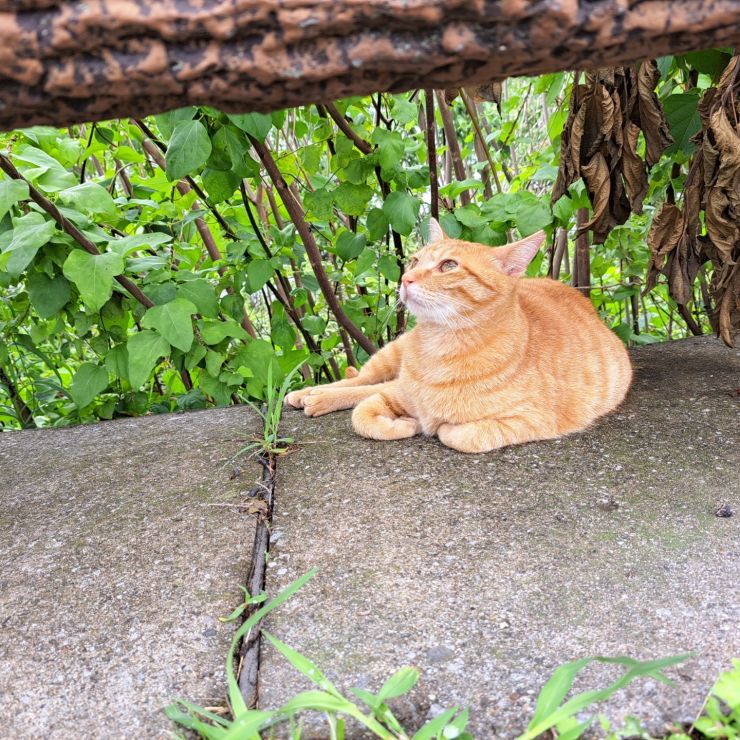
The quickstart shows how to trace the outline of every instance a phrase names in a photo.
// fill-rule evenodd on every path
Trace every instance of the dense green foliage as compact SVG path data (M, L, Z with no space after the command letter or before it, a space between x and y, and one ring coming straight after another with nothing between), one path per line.
M559 277L569 280L577 209L590 205L580 181L553 206L550 202L573 75L562 73L507 82L500 106L459 97L441 110L443 96L436 97L434 130L425 131L425 94L380 95L273 113L226 115L208 107L177 110L140 122L121 120L60 130L41 126L0 136L0 149L26 180L0 175L0 427L55 426L115 417L265 399L268 380L278 386L296 366L293 384L337 379L347 364L362 364L370 350L394 338L410 320L396 301L396 288L406 257L422 244L430 211L430 172L427 141L435 142L432 157L440 185L440 221L449 235L493 245L545 228L549 247L530 266L529 275L548 275L556 231L564 228L569 238ZM661 60L660 93L676 143L652 170L644 214L633 216L591 254L592 299L604 318L626 343L643 343L686 335L685 325L662 284L645 297L640 295L649 256L645 240L656 206L680 190L698 121L699 90L712 84L728 56L720 51ZM699 300L692 307L698 325L709 328Z

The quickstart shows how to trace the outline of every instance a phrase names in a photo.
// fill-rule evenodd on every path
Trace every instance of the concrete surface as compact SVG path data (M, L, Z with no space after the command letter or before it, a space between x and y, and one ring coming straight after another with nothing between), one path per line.
M243 473L232 481L226 462L260 426L256 415L245 407L110 422L68 429L0 434L0 478L2 482L0 530L0 736L16 738L169 738L174 727L161 710L173 699L180 697L207 704L221 704L225 693L225 659L234 626L217 621L242 601L238 586L246 581L255 523L234 506L259 476L259 466L242 463Z
M341 687L357 686L377 690L385 678L402 665L418 665L423 676L410 698L395 705L413 729L444 706L469 706L475 738L510 737L525 729L541 685L560 662L595 654L653 658L697 650L697 657L669 673L678 681L675 690L647 679L633 684L601 708L614 722L638 712L657 733L670 721L692 721L717 673L740 653L740 401L740 356L711 337L639 348L633 354L638 376L624 407L586 432L558 441L535 443L470 457L446 449L433 439L377 443L352 434L348 412L310 420L297 411L284 414L283 431L303 442L298 451L280 458L267 589L272 594L314 565L321 573L269 619L269 630L312 659ZM311 684L265 645L260 677L260 705L270 709ZM602 686L614 671L603 667L588 671L576 688ZM714 515L721 502L736 512L727 519ZM315 724L311 737L328 737L326 727Z

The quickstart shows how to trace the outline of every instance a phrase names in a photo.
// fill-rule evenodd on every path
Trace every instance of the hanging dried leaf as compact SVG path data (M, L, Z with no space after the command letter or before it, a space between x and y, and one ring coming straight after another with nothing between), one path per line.
M639 119L639 125L643 132L646 143L646 160L648 167L653 166L660 158L663 151L674 142L661 104L655 92L660 76L655 60L648 60L641 65L637 74L637 92Z
M626 128L623 153L622 154L622 167L626 190L633 212L638 214L642 213L642 204L649 186L645 165L637 153L637 143L640 131L636 124L629 122Z
M684 305L690 301L693 282L702 264L709 260L714 267L710 294L716 308L709 313L711 324L726 344L732 346L733 338L740 330L740 122L740 57L736 56L729 63L716 88L708 88L698 105L703 127L694 138L697 148L690 165L683 192L684 205L683 210L670 202L655 216L648 240L651 256L646 284L648 289L654 286L660 273L666 276L670 294L678 302Z
M740 262L733 267L729 280L724 288L720 307L718 325L719 334L725 343L729 346L733 346L733 335L737 333L740 326Z
M660 76L655 62L647 61L638 67L617 67L587 74L583 85L574 85L569 115L562 135L560 168L553 192L553 202L557 201L579 177L583 177L593 209L592 219L581 229L593 229L593 243L602 243L615 225L624 223L632 212L641 214L643 201L648 189L647 169L658 160L663 150L673 143L660 102L654 90ZM637 154L637 140L642 130L647 145L646 162Z

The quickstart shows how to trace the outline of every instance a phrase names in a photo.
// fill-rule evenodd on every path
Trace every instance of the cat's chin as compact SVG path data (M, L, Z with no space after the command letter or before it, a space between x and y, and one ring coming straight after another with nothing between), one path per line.
M410 313L415 317L417 325L433 326L442 329L456 329L461 328L458 314L455 310L444 306L430 306L416 303L411 299L404 302Z

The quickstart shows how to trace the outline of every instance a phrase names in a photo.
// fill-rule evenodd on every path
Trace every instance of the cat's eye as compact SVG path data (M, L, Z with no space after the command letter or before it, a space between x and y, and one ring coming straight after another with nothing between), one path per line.
M408 269L413 269L418 263L418 258L414 257L415 258L412 258L408 264Z
M439 266L440 271L444 272L452 270L458 266L458 263L453 260L449 259L441 262Z

